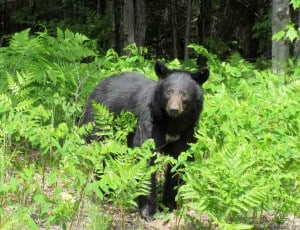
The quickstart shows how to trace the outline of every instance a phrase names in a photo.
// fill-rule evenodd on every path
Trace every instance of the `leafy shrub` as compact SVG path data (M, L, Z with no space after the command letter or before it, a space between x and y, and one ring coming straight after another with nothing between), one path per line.
M63 120L64 113L69 116L77 116L81 109L79 105L80 95L81 89L85 80L89 75L90 69L94 69L93 65L80 63L85 59L96 55L94 49L89 48L89 41L86 36L66 30L64 32L58 29L56 38L47 35L47 31L39 33L36 37L30 37L30 30L29 29L15 34L12 38L9 47L1 48L0 59L1 66L0 75L2 82L0 90L12 96L12 104L19 109L28 110L28 106L32 105L35 106L42 104L44 108L51 109L57 123Z
M263 212L273 212L277 215L285 215L290 213L299 214L299 177L300 173L299 119L300 112L298 95L299 85L293 84L287 86L283 85L283 81L268 71L262 72L255 71L250 64L243 63L243 68L238 67L242 61L227 63L216 72L210 74L216 78L220 87L217 93L206 95L205 108L197 134L198 142L189 150L196 154L198 161L188 164L180 160L186 165L183 177L186 183L180 190L180 194L185 210L194 209L199 214L205 213L211 217L213 223L225 229L250 229ZM238 77L233 83L223 83L222 76L225 68L227 78ZM240 74L236 76L236 69L240 70ZM208 82L208 88L215 83Z
M299 187L300 164L299 117L299 76L294 72L284 79L272 74L270 70L258 71L254 65L242 59L236 54L223 63L203 47L195 45L190 45L196 52L207 57L211 75L210 79L205 85L205 106L196 135L198 141L176 161L167 157L158 155L156 167L148 167L147 162L153 154L153 140L146 141L142 147L131 149L126 146L126 135L133 130L135 119L130 113L123 113L116 117L100 105L95 105L98 134L102 137L101 141L93 141L89 144L85 143L84 138L93 128L91 123L78 128L78 121L82 113L87 96L100 79L122 71L137 71L143 73L150 78L156 79L153 69L153 61L145 59L142 55L148 50L133 45L128 48L129 57L119 56L112 50L108 50L105 56L98 56L85 36L67 31L58 30L57 37L51 37L45 31L32 37L27 30L14 35L9 47L0 48L1 79L0 96L0 228L35 229L42 227L49 228L54 225L64 228L71 228L85 221L82 213L91 202L102 205L105 201L115 205L123 214L136 206L135 200L137 196L147 193L150 174L156 170L162 171L167 163L172 163L186 183L179 190L178 200L182 208L183 216L199 224L199 216L206 213L211 219L211 224L223 229L246 229L261 224L260 220L264 213L271 214L281 220L289 214L299 215L300 200ZM196 60L187 60L184 65L191 70L196 70ZM111 227L111 219L104 214L102 219L95 219ZM168 64L173 68L183 68L179 60L174 60ZM192 153L195 157L195 163L186 160ZM196 210L197 216L189 214L190 209Z
M1 49L1 63L3 67L0 72L0 76L2 80L0 99L0 153L1 165L0 176L1 184L0 193L1 213L6 213L6 219L0 219L0 226L7 228L19 222L24 229L36 229L40 226L60 225L66 229L68 223L72 225L81 212L81 208L88 198L95 193L100 203L104 201L105 196L121 209L127 209L136 205L135 200L137 196L148 191L149 176L154 169L147 167L147 160L152 154L153 143L149 142L137 149L128 149L125 139L136 120L128 114L122 114L114 119L112 114L103 108L99 109L100 115L98 121L114 121L112 131L102 143L93 142L87 146L83 138L91 128L91 124L78 128L77 121L82 111L86 96L99 76L96 70L100 67L100 73L104 76L109 74L110 69L102 69L101 62L104 58L97 58L95 52L87 46L88 40L85 36L73 33L67 30L63 32L58 29L58 34L56 38L49 36L45 32L31 38L28 30L16 34L13 38L9 47ZM109 61L109 56L115 54L109 51L106 58L111 65L117 66L124 62L125 58L114 57L114 60ZM89 56L97 59L89 63L83 63ZM95 173L103 175L99 180L95 180ZM14 207L23 211L13 213ZM104 128L104 123L97 124ZM129 68L128 65L118 69ZM129 117L132 122L128 123Z

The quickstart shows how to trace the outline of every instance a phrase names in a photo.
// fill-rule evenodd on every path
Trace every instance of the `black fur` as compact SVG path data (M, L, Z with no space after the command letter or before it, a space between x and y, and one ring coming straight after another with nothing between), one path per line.
M194 128L198 121L203 107L203 94L201 86L208 79L209 71L207 67L200 69L196 74L181 70L169 70L162 62L158 61L155 64L155 72L159 78L158 82L147 79L139 73L129 72L124 73L105 79L98 84L88 100L84 120L84 124L94 120L92 108L92 100L101 103L108 107L110 111L118 113L124 110L129 111L137 116L138 122L134 135L130 144L132 146L140 146L147 139L153 138L157 148L161 152L177 158L180 153L188 149L188 143L195 142L194 133ZM170 172L172 166L169 166L166 172L163 196L163 204L171 210L176 208L175 196L177 192L174 187L178 185L179 178ZM154 173L151 178L151 192L149 196L139 197L139 206L142 217L147 218L152 217L156 210L156 179ZM154 160L152 158L152 165Z

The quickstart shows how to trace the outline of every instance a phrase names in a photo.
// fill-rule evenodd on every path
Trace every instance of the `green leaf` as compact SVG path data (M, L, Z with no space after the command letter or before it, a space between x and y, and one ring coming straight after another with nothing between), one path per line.
M242 224L238 223L239 224L229 224L227 223L222 225L222 229L227 230L244 230L253 229L253 225Z
M295 10L300 7L300 1L298 0L291 0L291 5L293 6L294 10Z
M40 194L36 194L34 197L35 202L38 204L39 204L43 203L45 199L43 198L45 198L44 195L39 193Z
M29 37L30 28L27 29L22 31L14 34L10 43L10 46L15 48L18 49L19 49L23 47L28 45Z
M286 37L292 42L296 39L297 39L299 35L297 31L294 26L294 25L291 24L287 26L287 28Z
M10 110L12 104L11 100L8 96L4 94L0 94L0 114Z
M279 31L272 36L272 40L278 41L282 39L282 37L283 39L285 35L285 31L283 30L281 30Z

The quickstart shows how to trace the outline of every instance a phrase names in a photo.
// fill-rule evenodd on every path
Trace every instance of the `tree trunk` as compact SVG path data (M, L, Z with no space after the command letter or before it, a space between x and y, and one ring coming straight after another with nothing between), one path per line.
M272 0L272 33L273 35L284 28L289 22L290 17L289 6L289 0ZM288 40L284 39L282 39L278 41L272 40L272 63L273 71L276 73L280 73L284 72L288 62L289 52L289 44Z
M135 42L134 31L135 22L134 17L134 4L133 0L124 0L122 1L121 16L120 35L120 43L121 52L125 53L124 52L123 49L130 44L134 43Z
M145 0L138 0L136 1L135 2L135 12L136 12L135 16L136 20L135 25L135 41L138 47L139 46L144 46L145 41L146 29L146 7Z
M100 13L101 5L100 0L97 0L97 14L100 15Z
M110 25L111 29L110 34L110 47L114 49L115 51L117 48L117 37L116 32L117 34L116 27L115 17L114 8L114 0L106 0L106 7L107 5L106 13L108 14L110 21Z
M176 0L172 0L171 3L171 10L172 24L172 42L173 54L173 58L178 58L178 54L177 43L178 43L177 38L177 20L176 11L177 7Z
M191 21L191 17L192 11L191 13L192 4L192 0L187 0L187 4L186 17L185 29L184 42L184 59L188 59L189 58L188 47L190 40L190 33Z
M212 1L202 0L200 0L199 7L200 11L198 17L197 24L198 22L198 31L199 43L202 44L206 41L207 38L211 37L211 30L212 19L211 21L212 15Z
M296 41L295 42L294 50L294 54L296 61L299 59L300 55L300 37L299 37L300 35L298 34L298 37ZM300 27L300 8L298 8L297 11L297 21L298 31Z

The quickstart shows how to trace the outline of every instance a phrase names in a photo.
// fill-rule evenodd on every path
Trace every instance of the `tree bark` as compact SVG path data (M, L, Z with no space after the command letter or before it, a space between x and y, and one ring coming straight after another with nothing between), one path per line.
M177 38L177 20L176 11L177 7L176 0L172 0L171 3L171 10L172 24L172 42L173 54L173 58L178 58L178 54L177 43L178 43Z
M100 13L101 5L100 0L97 0L97 14L100 15Z
M211 33L212 21L211 19L212 15L212 1L202 0L200 0L199 3L200 12L199 13L197 22L198 26L198 31L199 43L202 44L204 43L207 38L211 37Z
M123 0L122 3L121 16L120 35L120 43L121 52L125 53L124 52L123 49L130 44L134 43L135 42L134 31L135 22L134 17L134 4L133 0Z
M192 11L191 13L192 4L192 0L187 0L187 4L186 17L185 29L184 44L184 59L188 59L189 58L188 47L190 40L190 33L191 21L191 17Z
M300 55L300 36L298 33L298 37L295 42L294 50L294 54L296 61L299 59ZM297 11L297 25L299 31L300 25L300 8L299 8L295 11Z
M272 33L273 35L284 28L289 22L290 18L289 4L289 0L273 0L272 3ZM278 41L272 40L272 67L274 72L277 73L283 73L287 65L289 56L289 44L288 40L284 39L282 39Z
M111 49L112 47L115 51L117 48L117 35L115 18L114 7L114 0L106 0L106 7L107 5L106 13L108 14L110 21L110 25L111 29L110 34L110 39Z
M136 0L135 3L135 13L136 11L135 17L136 21L135 22L135 41L138 47L139 46L144 46L145 41L146 29L146 7L145 0Z

